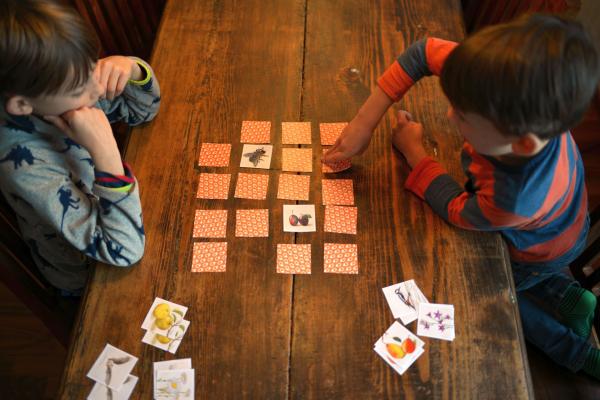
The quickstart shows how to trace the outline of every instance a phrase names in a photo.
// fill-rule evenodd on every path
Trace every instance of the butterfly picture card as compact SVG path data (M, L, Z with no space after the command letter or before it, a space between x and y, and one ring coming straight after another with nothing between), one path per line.
M382 336L377 341L374 346L374 351L390 365L397 373L402 374L424 353L424 342L419 338L399 323L395 321Z
M417 335L450 341L454 340L455 336L454 305L443 304L428 303L419 305L418 318L418 322Z
M244 144L243 146L241 159L240 163L240 167L246 168L250 168L269 169L270 167L272 157L273 147L272 145L262 145Z
M418 313L419 305L423 303L428 303L428 301L413 279L383 288L382 290L395 319L401 319L402 323L405 325L417 319Z
M115 347L107 343L103 350L89 371L87 377L109 388L117 391L121 390L124 383L127 379L138 360L138 358Z

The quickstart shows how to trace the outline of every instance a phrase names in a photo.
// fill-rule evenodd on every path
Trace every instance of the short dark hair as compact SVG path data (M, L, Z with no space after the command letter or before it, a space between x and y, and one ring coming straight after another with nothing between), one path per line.
M485 28L469 37L452 51L445 62L441 76L441 84L444 92L453 106L460 111L476 113L490 120L503 134L521 136L529 132L537 134L540 138L547 139L560 134L575 126L582 118L597 88L599 76L599 62L597 52L589 37L578 22L561 16L540 14L528 14L512 22Z
M0 95L21 95L33 97L45 94L55 94L61 90L71 90L86 82L89 78L91 68L97 60L99 52L99 41L94 32L75 10L53 1L28 0L1 0L0 5Z

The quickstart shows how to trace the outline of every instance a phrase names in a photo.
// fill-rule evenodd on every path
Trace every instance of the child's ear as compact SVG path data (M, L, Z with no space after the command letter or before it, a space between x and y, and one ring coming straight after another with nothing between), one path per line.
M15 95L8 98L8 99L5 103L5 108L8 113L14 115L28 115L32 113L33 107L31 103L24 97L19 95Z
M533 133L528 133L525 135L520 137L512 142L512 149L514 154L522 156L532 156L536 154L547 144L548 140L543 140Z

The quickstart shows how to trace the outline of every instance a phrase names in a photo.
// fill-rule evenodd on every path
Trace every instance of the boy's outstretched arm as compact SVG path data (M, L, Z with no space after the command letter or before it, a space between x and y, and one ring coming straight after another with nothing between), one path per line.
M389 107L395 102L399 101L403 96L414 84L424 76L435 75L439 76L445 61L450 52L456 47L457 43L435 38L430 38L418 41L411 45L385 72L378 80L378 85L361 108L355 118L350 122L334 145L323 157L323 161L329 163L347 159L364 151L368 145L375 128Z
M105 98L100 99L99 104L111 123L119 121L123 121L132 126L147 122L153 119L157 113L160 105L160 89L151 67L144 61L135 57L113 56L99 60L94 73L105 91Z
M529 219L505 210L495 204L493 191L486 187L481 187L473 192L467 192L448 174L441 164L428 156L422 144L422 125L412 121L410 115L404 111L399 111L397 115L398 123L393 132L393 143L395 148L402 153L413 170L405 183L405 187L430 205L434 211L450 223L465 229L489 231L495 231L528 223Z

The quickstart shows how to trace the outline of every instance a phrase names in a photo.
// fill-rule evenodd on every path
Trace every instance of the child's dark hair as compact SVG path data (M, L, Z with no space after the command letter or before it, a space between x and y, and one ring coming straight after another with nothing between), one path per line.
M553 137L573 127L581 120L597 88L600 67L597 53L591 41L579 23L563 17L539 14L522 16L513 22L485 28L465 40L448 56L441 74L441 83L443 90L453 106L459 111L476 113L492 121L503 134L521 136L529 132L534 133L544 139Z
M34 97L41 95L55 94L62 90L71 90L87 82L93 65L97 61L99 50L99 43L95 34L80 16L72 9L53 1L27 0L1 0L0 5L0 95L20 95Z

